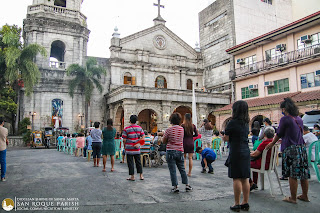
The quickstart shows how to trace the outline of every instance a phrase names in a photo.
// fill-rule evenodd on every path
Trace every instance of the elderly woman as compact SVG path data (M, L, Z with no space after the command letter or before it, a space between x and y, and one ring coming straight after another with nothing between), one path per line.
M211 124L208 119L204 119L204 120L200 127L199 131L201 134L201 139L203 148L211 148L213 132L213 128Z
M303 121L299 116L299 112L297 107L294 103L290 98L285 98L283 102L280 105L280 107L284 116L280 119L279 128L278 126L277 134L271 143L267 145L266 149L270 149L281 137L282 139L281 150L283 154L282 167L282 173L284 177L289 177L289 183L291 195L290 197L285 197L283 201L292 203L296 204L296 199L303 200L301 201L309 202L308 193L308 180L310 177L310 172L309 168L306 148L304 143L303 134ZM302 194L297 197L297 193L298 183L297 179L301 179Z
M233 179L234 198L235 202L233 206L230 207L231 210L239 212L241 209L248 211L249 209L249 204L248 204L250 188L249 182L250 174L250 151L248 145L249 124L248 105L245 101L240 100L234 103L232 107L232 120L228 124L225 131L224 141L229 141L229 155L225 165L228 166L228 177ZM243 200L240 205L240 199L241 191L243 194Z

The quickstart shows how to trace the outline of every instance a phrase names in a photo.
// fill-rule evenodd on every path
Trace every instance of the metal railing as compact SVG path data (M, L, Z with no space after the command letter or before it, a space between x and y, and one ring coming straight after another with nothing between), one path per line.
M286 53L282 53L282 54L275 57L270 58L266 60L261 61L248 65L240 66L242 67L230 71L230 78L231 80L252 74L256 74L262 71L270 70L272 69L276 69L282 67L305 60L314 58L315 57L320 57L320 44L317 44L306 48L293 51Z
M57 61L50 61L49 66L52 68L65 69L66 67L66 63L65 62Z
M28 7L28 13L43 12L55 14L59 14L64 15L68 17L74 18L78 18L81 22L82 23L86 23L87 17L80 12L81 11L72 10L62 7L57 6L53 6L41 4L37 5L32 5Z

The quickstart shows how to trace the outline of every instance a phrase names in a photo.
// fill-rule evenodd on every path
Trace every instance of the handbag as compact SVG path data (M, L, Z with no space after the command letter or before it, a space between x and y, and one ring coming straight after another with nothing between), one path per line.
M228 156L226 160L224 165L227 167L229 167L230 163L230 156Z

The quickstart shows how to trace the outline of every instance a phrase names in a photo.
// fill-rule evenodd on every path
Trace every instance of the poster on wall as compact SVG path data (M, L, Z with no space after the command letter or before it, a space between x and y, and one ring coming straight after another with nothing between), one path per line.
M60 99L56 99L52 100L52 123L55 129L62 127L63 108L63 101Z

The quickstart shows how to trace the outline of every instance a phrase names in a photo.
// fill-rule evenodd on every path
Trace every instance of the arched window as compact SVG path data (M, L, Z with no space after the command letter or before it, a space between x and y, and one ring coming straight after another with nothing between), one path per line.
M54 3L55 6L66 7L66 0L55 0Z
M193 88L193 83L191 79L188 79L187 82L187 90L192 90L193 89L192 86Z
M167 88L167 83L166 79L162 76L158 76L155 81L155 87L158 88Z
M124 84L127 85L136 85L135 78L136 77L132 77L131 73L128 72L124 74Z
M62 41L58 40L57 40L53 42L52 42L51 46L50 57L50 67L59 68L65 68L65 63L60 63L63 62L65 61L64 55L65 57L65 45Z

